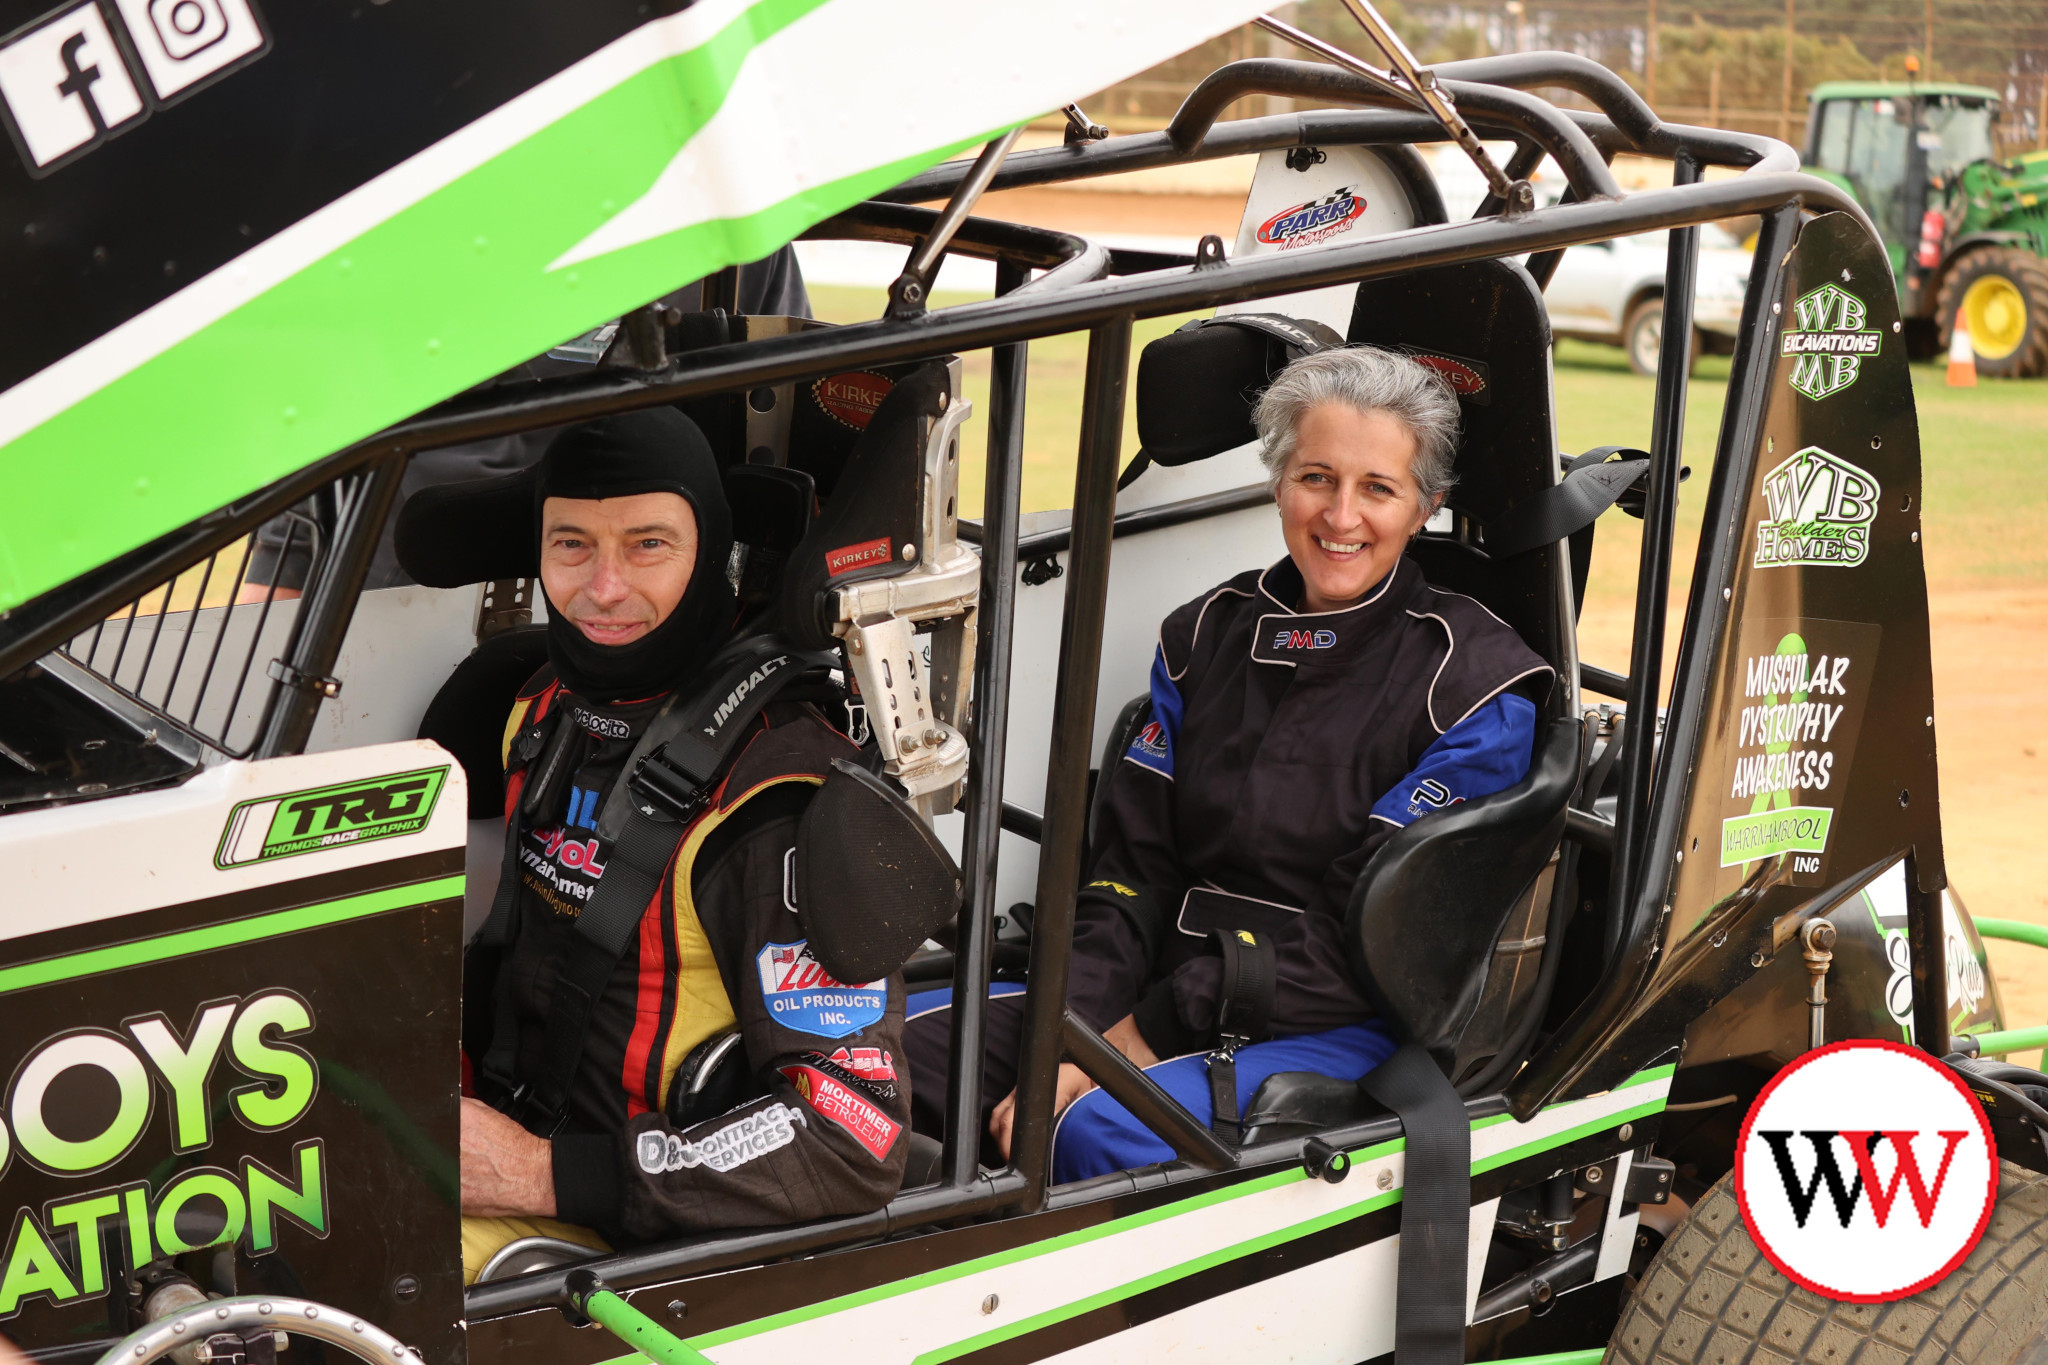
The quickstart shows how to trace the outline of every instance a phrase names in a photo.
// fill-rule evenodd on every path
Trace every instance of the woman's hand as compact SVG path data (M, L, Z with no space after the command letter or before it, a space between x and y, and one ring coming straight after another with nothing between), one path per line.
M1071 1063L1063 1063L1058 1070L1054 1111L1055 1118L1081 1096L1096 1087L1077 1066ZM990 1121L989 1130L1004 1158L1010 1157L1017 1093L1014 1089L995 1108Z
M1160 1060L1147 1045L1132 1016L1127 1016L1105 1032L1104 1037L1140 1069L1157 1064ZM1077 1065L1063 1062L1058 1071L1054 1112L1056 1117L1076 1100L1095 1087ZM1005 1160L1010 1157L1016 1101L1015 1089L994 1108L988 1128Z
M1157 1065L1161 1060L1148 1045L1135 1022L1134 1015L1128 1015L1103 1033L1104 1038L1136 1066L1142 1069Z

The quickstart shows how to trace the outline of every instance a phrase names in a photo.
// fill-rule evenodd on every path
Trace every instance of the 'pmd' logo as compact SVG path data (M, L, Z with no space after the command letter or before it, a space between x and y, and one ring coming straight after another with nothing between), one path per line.
M168 105L267 51L268 39L250 0L114 0L118 23L91 0L54 10L0 41L0 108L31 175L45 176L143 120L151 107Z
M1998 1161L1989 1126L1975 1099L1954 1072L1918 1050L1877 1040L1852 1040L1817 1049L1787 1066L1761 1092L1738 1137L1734 1183L1747 1229L1768 1260L1802 1287L1835 1299L1881 1303L1914 1294L1945 1278L1974 1248L1991 1215L1997 1193Z

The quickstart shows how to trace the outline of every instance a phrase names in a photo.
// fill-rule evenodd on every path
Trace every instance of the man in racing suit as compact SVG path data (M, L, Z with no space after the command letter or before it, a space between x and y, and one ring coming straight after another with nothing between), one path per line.
M857 750L808 705L773 704L739 745L702 812L686 825L631 942L583 1013L586 1024L564 1053L559 999L577 943L577 920L596 895L615 852L594 827L644 728L674 693L687 693L731 627L736 603L724 573L732 539L718 471L707 441L688 419L666 408L588 422L558 436L542 463L535 510L549 610L549 664L524 688L506 729L511 882L471 951L464 1051L478 1096L462 1101L462 1196L466 1274L512 1238L541 1232L594 1246L648 1241L691 1229L768 1225L873 1210L896 1193L907 1156L908 1087L895 1074L903 1011L900 979L841 985L818 967L792 909L784 869L801 813L836 758L855 758ZM735 1108L700 1121L672 1122L675 1077L695 1049L737 1028L749 1077ZM534 1103L564 1054L574 1064L554 1113Z

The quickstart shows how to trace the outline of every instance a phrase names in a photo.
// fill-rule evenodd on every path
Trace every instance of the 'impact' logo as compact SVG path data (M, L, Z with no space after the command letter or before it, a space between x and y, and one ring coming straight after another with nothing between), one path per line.
M1829 1297L1856 1302L1885 1302L1921 1291L1942 1279L1966 1258L1987 1225L1996 1199L1999 1167L1991 1132L1978 1102L1954 1072L1915 1048L1862 1038L1828 1045L1790 1063L1763 1089L1743 1124L1737 1142L1734 1185L1748 1232L1770 1262L1800 1286Z
M416 833L426 827L448 772L445 766L239 802L230 815L214 862L221 869Z
M1882 487L1871 473L1818 447L1808 445L1767 474L1761 484L1767 512L1757 525L1754 568L1795 565L1856 566L1867 557L1870 528L1877 512Z
M1795 358L1790 386L1810 399L1818 400L1849 387L1859 377L1861 358L1878 354L1882 333L1865 327L1868 311L1862 301L1830 282L1800 297L1793 306L1795 326L1782 334L1781 355Z

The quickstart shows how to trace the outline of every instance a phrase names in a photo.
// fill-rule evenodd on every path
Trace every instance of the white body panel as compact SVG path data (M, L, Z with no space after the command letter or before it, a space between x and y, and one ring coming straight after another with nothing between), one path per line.
M0 941L375 863L410 854L463 846L466 837L466 791L462 770L440 747L420 740L255 762L227 762L203 771L178 787L11 815L0 821L0 863L8 867ZM416 833L221 869L214 862L236 805L258 798L444 765L450 768L426 827Z

